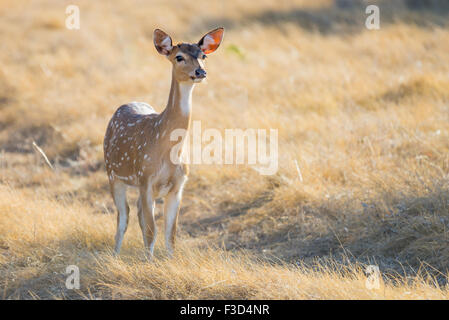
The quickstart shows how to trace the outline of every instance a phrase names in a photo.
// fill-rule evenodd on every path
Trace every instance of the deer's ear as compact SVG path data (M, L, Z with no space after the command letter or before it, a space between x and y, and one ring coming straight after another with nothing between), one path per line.
M173 49L172 40L170 36L163 31L159 29L155 29L154 32L153 41L154 39L154 44L158 52L163 55L169 55L172 49Z
M198 44L201 49L205 54L209 54L215 51L219 46L222 41L224 33L224 28L220 27L207 33L198 43Z

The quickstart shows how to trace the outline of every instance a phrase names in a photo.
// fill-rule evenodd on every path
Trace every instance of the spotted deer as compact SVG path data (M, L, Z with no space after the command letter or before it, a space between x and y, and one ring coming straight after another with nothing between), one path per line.
M118 212L115 240L115 253L119 254L123 239L129 220L129 208L126 196L127 187L131 186L139 188L138 217L145 247L146 257L152 259L157 232L155 220L155 200L164 197L165 242L169 255L173 254L178 216L183 190L188 174L187 164L173 162L170 157L171 149L179 142L170 140L170 134L173 130L180 129L188 130L191 116L192 92L195 85L207 78L203 59L218 48L223 38L224 28L218 28L206 34L199 42L194 44L184 43L173 45L171 37L158 28L154 32L154 44L158 52L166 57L172 64L172 75L171 86L167 105L163 112L158 115L148 103L134 102L120 106L113 115L108 125L104 140L104 157L112 196Z

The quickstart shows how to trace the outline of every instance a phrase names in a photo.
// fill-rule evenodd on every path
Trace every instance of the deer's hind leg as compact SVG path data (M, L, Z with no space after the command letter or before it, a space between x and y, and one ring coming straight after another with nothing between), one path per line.
M118 211L117 220L117 229L115 237L115 254L119 254L122 244L123 238L128 226L129 216L129 212L130 210L127 201L126 196L126 192L127 186L122 182L117 180L111 183L111 190L114 201Z

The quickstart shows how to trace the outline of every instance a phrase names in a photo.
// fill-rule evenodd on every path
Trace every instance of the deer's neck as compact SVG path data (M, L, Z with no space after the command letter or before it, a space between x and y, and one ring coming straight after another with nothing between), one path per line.
M172 78L170 93L166 109L163 111L162 118L162 122L165 127L169 130L180 129L184 129L188 130L189 126L192 106L192 92L194 87L194 83L190 82L178 82L173 75Z

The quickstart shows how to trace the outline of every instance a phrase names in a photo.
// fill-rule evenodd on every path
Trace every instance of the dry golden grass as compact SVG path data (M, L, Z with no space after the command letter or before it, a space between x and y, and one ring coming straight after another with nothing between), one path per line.
M343 269L322 266L314 270L301 265L267 263L247 253L234 254L228 251L199 246L195 239L185 239L173 259L168 259L157 249L155 262L145 262L140 245L137 222L131 223L126 245L120 258L116 258L106 249L115 227L110 215L93 214L91 208L79 203L72 203L27 196L24 192L14 191L7 187L0 187L1 199L8 199L0 204L3 217L0 231L4 238L1 244L3 251L2 271L7 277L2 280L7 288L7 298L79 298L94 299L98 298L145 299L233 299L415 299L448 298L448 292L430 280L417 277L410 281L403 277L397 277L398 285L382 284L378 289L367 289L365 274L360 266L353 265ZM80 268L82 290L71 291L64 288L65 267L73 264Z
M47 0L36 3L4 0L0 5L0 26L3 48L0 53L0 287L1 298L135 298L402 299L447 298L446 277L449 260L449 177L449 32L447 26L448 8L412 10L408 7L413 1L378 1L381 7L381 30L369 31L364 28L364 6L359 0L344 8L331 1L257 1L257 6L248 1L170 1L153 3L141 0L106 2L80 1L81 29L73 32L64 27L66 1ZM208 60L208 83L195 88L193 119L202 121L202 128L277 128L279 132L279 172L273 176L262 176L246 166L192 166L180 216L179 246L173 259L166 259L162 241L157 243L155 262L144 262L141 238L133 205L130 224L124 243L123 254L117 259L111 255L116 220L102 161L102 138L109 118L118 106L129 101L147 101L160 111L166 103L170 81L169 64L153 49L152 32L157 26L171 34L175 41L194 41L220 23L226 27L225 43ZM365 286L364 264L378 264L386 282L376 291ZM81 269L81 290L73 291L65 289L65 268L74 263ZM44 149L56 169L51 171L30 145L33 140ZM295 159L301 170L303 181L298 180Z

